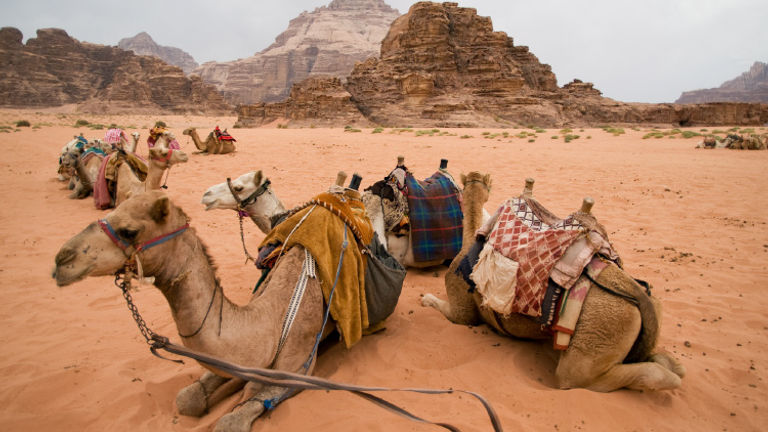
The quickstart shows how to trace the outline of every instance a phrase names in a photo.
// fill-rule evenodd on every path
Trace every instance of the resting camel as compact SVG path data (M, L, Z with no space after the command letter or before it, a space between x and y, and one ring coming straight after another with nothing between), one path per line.
M232 153L236 150L233 142L224 140L220 140L215 137L213 132L209 133L205 141L201 141L195 127L189 127L183 131L183 134L191 137L195 145L201 152L211 154L223 154Z
M656 390L673 389L680 386L686 369L667 353L653 352L656 338L660 328L660 321L647 315L660 316L660 304L639 288L632 295L639 304L638 306L593 284L584 301L582 311L569 346L560 356L556 370L556 375L560 388L584 388L595 391L607 392L626 387L638 390ZM434 307L453 323L471 325L485 322L502 334L529 339L545 339L551 337L539 324L529 317L521 314L500 317L485 306L479 292L470 293L468 283L454 272L474 242L474 236L482 221L482 205L489 199L490 177L474 172L462 177L464 188L464 242L462 250L453 261L445 277L447 301L426 293L422 298L422 305ZM641 332L645 334L640 343L639 362L624 363ZM586 204L581 211L590 209Z
M149 160L146 180L142 182L133 171L128 163L122 163L118 168L115 198L115 207L131 196L147 190L161 189L162 178L165 171L175 164L188 162L188 157L186 153L180 150L176 150L168 149L166 140L169 136L161 136L158 140L156 147L149 149Z
M263 175L261 170L247 172L231 182L232 190L226 182L215 185L207 189L202 198L201 203L206 206L206 210L221 209L238 210L238 203L233 194L233 190L243 205L242 209L252 220L263 233L269 233L273 226L274 219L287 211L273 191L268 180Z
M74 199L83 199L89 196L93 190L93 185L95 184L103 158L100 154L95 153L83 161L84 150L81 148L76 148L69 151L62 156L62 167L64 167L64 171L68 173L74 184L73 191L69 198Z
M312 351L315 339L322 326L323 312L323 298L318 278L310 278L293 325L280 354L276 357L281 325L305 258L305 249L296 245L279 260L267 279L247 305L236 305L227 299L216 275L216 267L193 227L166 241L138 253L145 276L155 277L154 284L166 298L183 343L187 347L245 367L265 367L299 372ZM160 191L149 191L131 197L105 217L102 223L92 223L62 246L55 259L56 265L53 275L58 286L66 286L91 276L110 276L124 268L126 261L137 246L184 227L190 219ZM243 387L244 382L203 364L209 370L200 379L180 391L176 400L179 411L182 415L201 416L211 407ZM227 414L218 421L216 430L249 431L254 420L265 411L263 402L283 394L283 389L249 382L245 386L241 403L236 411ZM119 241L132 245L125 251L106 234L110 226ZM308 374L315 367L312 361Z
M424 268L443 264L443 260L419 262L415 260L411 243L410 232L406 235L396 234L391 231L391 227L384 221L391 219L388 212L393 212L394 206L390 204L401 198L402 193L391 186L386 186L383 193L377 194L372 193L371 188L366 189L362 198L365 204L369 217L380 242L395 259L405 267ZM404 156L398 156L397 167L404 168ZM442 170L447 169L447 160L442 160L441 165ZM483 220L487 220L491 216L483 209Z

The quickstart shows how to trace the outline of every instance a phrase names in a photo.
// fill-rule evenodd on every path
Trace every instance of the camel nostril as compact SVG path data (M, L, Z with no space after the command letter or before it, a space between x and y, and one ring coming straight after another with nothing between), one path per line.
M68 263L74 260L76 256L76 252L74 249L66 248L62 248L57 254L55 258L55 262L57 266L60 266Z

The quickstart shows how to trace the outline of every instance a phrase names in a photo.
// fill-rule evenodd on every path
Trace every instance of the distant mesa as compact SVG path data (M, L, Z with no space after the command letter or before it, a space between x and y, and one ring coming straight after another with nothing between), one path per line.
M700 124L762 124L768 121L768 105L727 103L723 104L689 105L623 103L605 97L590 83L577 80L560 87L549 65L541 63L528 47L515 45L505 33L493 31L491 18L478 16L475 9L458 7L457 3L418 2L393 22L382 42L379 56L357 63L346 79L321 85L296 85L285 103L238 107L239 126L256 126L284 118L297 125L317 123L319 117L325 123L333 123L333 106L340 107L337 123L351 119L349 107L354 106L363 118L362 122L386 126L439 127L507 127L519 125L550 127L620 123L647 123L689 126ZM337 99L332 102L327 98L314 98L313 91L327 94L332 87ZM314 109L306 104L314 100L318 101Z
M193 70L199 66L192 56L179 48L158 45L147 32L141 32L133 37L121 39L118 43L118 47L124 50L131 51L138 55L143 55L156 57L171 65L177 66L183 70L186 75L190 74Z
M194 74L200 76L204 82L214 85L231 104L248 104L284 101L289 95L292 84L311 76L326 75L345 78L352 70L356 62L379 54L381 43L391 24L400 14L381 0L333 0L329 5L318 8L311 12L304 12L292 20L284 32L277 36L273 44L251 57L229 62L208 62L195 69Z
M82 111L116 113L166 112L179 113L220 113L231 112L232 108L213 87L205 84L197 77L186 77L181 69L154 57L138 56L131 52L116 47L79 42L60 29L42 29L37 31L37 37L29 39L26 44L22 44L22 34L17 28L0 28L0 107L53 107L74 104Z
M751 102L768 103L768 64L761 62L755 62L749 70L738 77L724 83L719 88L706 89L683 92L681 96L676 102L684 104L693 103L720 102Z

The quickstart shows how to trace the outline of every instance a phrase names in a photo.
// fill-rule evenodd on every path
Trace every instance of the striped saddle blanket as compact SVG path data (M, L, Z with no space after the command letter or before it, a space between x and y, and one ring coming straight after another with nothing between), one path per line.
M417 181L409 171L406 175L405 180L411 230L411 244L415 262L421 262L453 259L461 249L462 243L462 233L463 215L461 207L461 193L454 181L447 173L439 171L423 181Z

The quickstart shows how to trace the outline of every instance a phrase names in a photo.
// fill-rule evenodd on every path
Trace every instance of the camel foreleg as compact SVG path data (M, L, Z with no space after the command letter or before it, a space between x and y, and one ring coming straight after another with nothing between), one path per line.
M624 388L628 388L643 391L649 391L668 390L678 388L681 384L681 378L662 364L655 362L641 362L626 364L617 364L601 375L593 378L571 376L567 379L580 381L584 380L589 383L583 387L593 391L608 392ZM563 382L561 375L558 372L558 376L561 380L561 388L569 388L568 381Z
M448 300L442 300L431 294L425 294L421 299L422 306L433 307L439 311L450 321L456 324L473 325L480 322L480 316L472 294L468 292L468 287L465 281L453 273L451 268L446 275L446 283L445 283Z
M176 401L179 411L182 415L199 417L206 413L208 409L243 387L245 383L243 380L236 378L227 378L219 376L211 372L205 372L200 378L192 384L182 389L177 396Z
M248 382L244 390L243 401L239 403L236 410L221 417L214 430L216 432L247 432L251 430L254 421L265 412L264 401L273 399L282 396L286 390L284 387L264 386L258 383Z

